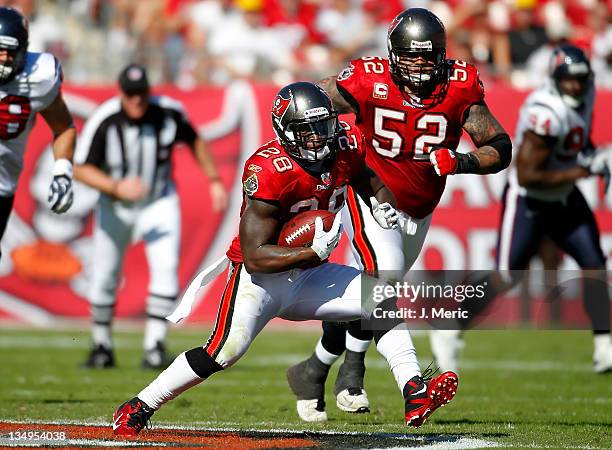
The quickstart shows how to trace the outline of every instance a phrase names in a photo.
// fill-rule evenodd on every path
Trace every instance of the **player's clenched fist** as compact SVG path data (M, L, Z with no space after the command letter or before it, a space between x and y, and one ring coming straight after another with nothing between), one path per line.
M443 148L430 152L430 160L436 172L439 176L443 176L453 174L456 172L457 166L457 160L455 152L449 149Z

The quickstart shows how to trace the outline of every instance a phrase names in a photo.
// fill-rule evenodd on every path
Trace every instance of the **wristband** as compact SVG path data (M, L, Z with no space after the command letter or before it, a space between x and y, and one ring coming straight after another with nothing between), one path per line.
M52 173L53 176L64 176L70 179L74 178L73 177L73 167L71 162L68 159L62 158L55 161Z
M476 173L480 166L480 162L477 157L477 156L472 153L461 153L455 152L455 156L457 160L457 166L454 174L464 173L465 174Z

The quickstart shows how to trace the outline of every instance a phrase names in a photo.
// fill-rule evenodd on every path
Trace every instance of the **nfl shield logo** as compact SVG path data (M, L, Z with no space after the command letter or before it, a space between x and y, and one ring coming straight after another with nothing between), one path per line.
M329 172L327 172L322 174L321 175L321 180L324 186L329 187L329 186L331 183L331 177Z

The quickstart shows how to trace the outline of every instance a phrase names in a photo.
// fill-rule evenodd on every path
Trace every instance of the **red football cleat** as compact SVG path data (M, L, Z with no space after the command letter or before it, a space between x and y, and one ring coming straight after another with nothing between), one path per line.
M135 437L144 427L148 425L150 418L155 411L149 407L137 397L134 398L122 404L115 412L113 418L113 434L126 437Z
M451 401L456 393L458 385L458 378L457 374L451 371L447 371L436 377L429 379L425 379L420 376L415 376L408 382L404 388L405 408L405 416L406 424L415 427L420 427L435 410Z

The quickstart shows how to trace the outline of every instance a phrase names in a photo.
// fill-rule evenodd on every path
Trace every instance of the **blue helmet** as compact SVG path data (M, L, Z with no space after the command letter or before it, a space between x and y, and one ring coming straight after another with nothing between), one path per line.
M554 49L551 57L549 69L549 74L557 91L568 105L575 108L580 106L583 102L586 94L593 84L593 74L589 60L583 50L571 44L562 44ZM570 96L561 91L559 84L563 78L574 78L579 79L586 84L583 94L579 97Z
M27 21L22 14L15 9L4 7L0 7L0 50L7 50L12 59L0 64L0 84L3 84L13 79L18 73L22 71L25 65L28 43L28 25Z

